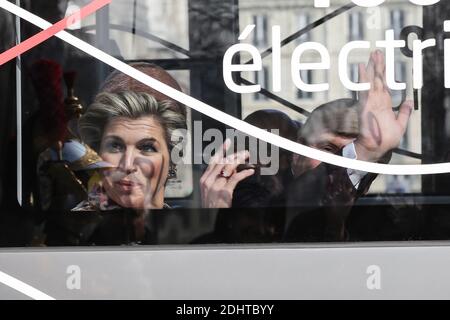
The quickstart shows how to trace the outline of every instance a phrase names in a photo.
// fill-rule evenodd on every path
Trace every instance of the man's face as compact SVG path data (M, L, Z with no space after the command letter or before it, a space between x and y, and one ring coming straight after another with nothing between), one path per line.
M356 139L327 132L323 132L312 137L308 137L306 144L311 147L316 149L334 154L337 154L343 148L347 145L353 142ZM311 170L315 168L321 164L321 161L305 157L298 154L293 154L292 169L294 176L298 177L307 171Z

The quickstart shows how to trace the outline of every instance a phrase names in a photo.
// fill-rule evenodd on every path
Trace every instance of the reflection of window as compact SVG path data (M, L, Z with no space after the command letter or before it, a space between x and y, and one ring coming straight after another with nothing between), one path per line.
M407 81L406 70L406 66L404 62L399 62L398 60L395 64L395 78L396 82L405 82ZM399 106L403 99L404 90L393 90L392 93L392 98L394 106ZM400 144L400 148L404 148L407 149L408 147L408 133L406 133L403 137Z
M390 18L391 28L394 30L395 38L398 39L400 38L400 34L402 29L404 25L405 15L403 10L399 9L395 9L390 12Z
M298 30L301 30L308 26L310 23L310 15L307 13L302 12L302 13L299 14L297 20L298 26ZM301 42L307 42L311 41L311 36L310 32L312 31L310 31L306 33L297 38L298 40L296 41Z
M405 83L407 81L406 72L406 66L404 62L399 62L398 60L395 64L395 70L394 68L395 76L395 81L397 82L401 82ZM404 91L400 90L393 90L392 93L393 104L397 106L401 103L402 99L402 94L403 96Z
M268 42L267 39L267 33L268 27L267 16L265 15L256 15L254 16L253 17L253 24L255 25L254 36L254 45L261 47L262 46L266 46Z
M406 67L404 62L396 62L395 65L395 77L397 82L406 82ZM399 92L401 92L400 90Z
M313 84L312 73L313 75L312 70L300 70L300 74L302 81L308 84ZM297 90L297 98L300 99L312 99L313 97L313 93L300 90Z
M359 81L359 71L358 64L350 64L349 69L349 79L354 83L358 83ZM353 99L357 99L357 92L352 92L352 97Z
M408 149L409 147L408 130L408 128L406 132L404 135L401 140L399 148L400 147L402 149Z
M407 193L411 192L409 177L401 176L387 176L386 187L386 193L394 194L398 194Z
M350 65L349 76L350 80L355 83L358 83L359 78L358 69L358 64L355 63Z
M353 12L349 14L349 41L363 40L364 36L363 18L361 12Z
M255 72L255 83L261 85L261 89L262 88L269 90L269 81L268 68L264 66L261 71L257 72ZM256 100L265 100L268 98L267 97L259 93L255 93L254 98Z

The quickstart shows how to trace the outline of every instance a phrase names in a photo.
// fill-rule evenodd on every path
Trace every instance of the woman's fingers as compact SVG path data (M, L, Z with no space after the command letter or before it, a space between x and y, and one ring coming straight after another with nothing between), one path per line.
M201 178L201 183L208 178L211 173L216 167L216 165L221 164L223 163L223 159L226 152L229 148L231 143L231 139L227 138L217 152L211 157L207 168L203 174Z
M254 169L249 169L236 173L229 179L227 184L226 186L230 192L233 192L239 182L252 175L256 172L255 171Z
M254 174L255 170L253 169L248 169L237 173L237 167L246 162L250 155L249 151L243 150L222 159L211 167L207 177L202 179L201 185L202 195L202 203L204 207L231 207L233 192L238 183L244 179Z
M248 151L244 150L243 150L232 155L226 159L226 164L224 165L219 173L223 173L224 176L229 177L233 175L239 165L244 164L249 157L250 155Z
M222 159L219 163L214 166L206 178L202 181L202 185L207 188L210 188L214 185L218 186L222 186L226 184L227 177L231 177L234 173L236 169L239 164L243 164L249 156L249 152L245 150L233 154L227 157Z
M402 136L406 130L412 111L414 107L414 102L410 100L407 100L401 105L397 116L397 121L402 131Z
M228 137L224 142L223 146L222 147L222 156L226 155L226 153L229 148L231 144L231 141Z
M220 185L224 185L227 178L232 176L235 171L236 167L240 164L245 163L246 158L248 158L244 152L238 152L240 153L230 155L229 157L225 158L222 164L217 164L211 172L206 180L206 185L211 186L216 183L219 179Z
M229 138L227 138L219 149L211 159L210 163L214 164L218 164L222 163L228 149L230 147L231 141Z

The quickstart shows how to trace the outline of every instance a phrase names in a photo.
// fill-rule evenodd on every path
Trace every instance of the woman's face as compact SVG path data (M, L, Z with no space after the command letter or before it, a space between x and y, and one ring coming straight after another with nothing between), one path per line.
M103 184L107 195L120 206L128 208L162 208L164 201L164 186L168 175L169 161L169 152L165 137L164 131L159 122L149 115L136 119L122 117L112 118L105 128L101 143L100 156L105 160L116 167L104 172Z

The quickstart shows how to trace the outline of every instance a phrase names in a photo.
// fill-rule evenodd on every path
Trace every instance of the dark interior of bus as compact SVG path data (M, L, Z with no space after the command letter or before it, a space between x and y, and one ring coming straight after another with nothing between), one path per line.
M43 211L39 207L35 189L35 172L37 163L32 151L36 139L35 122L38 112L36 88L33 87L31 65L40 58L55 61L66 71L76 70L76 78L73 89L84 107L90 104L106 78L113 71L111 67L56 38L51 38L20 56L20 67L15 59L0 67L0 247L22 247L44 244L48 246L146 244L295 243L436 240L450 240L450 174L423 175L420 180L419 192L405 190L394 193L374 192L362 196L351 209L336 207L334 216L318 207L298 204L295 208L284 207L211 209L201 209L199 180L206 166L202 164L192 164L192 191L186 196L169 198L167 202L173 209L153 212L144 219L152 231L144 240L137 241L133 233L133 213L122 209L120 213L104 212L100 221L98 216L81 215L62 210ZM227 89L223 79L223 58L226 50L238 41L240 30L240 0L187 0L188 50L134 25L130 28L110 22L110 13L107 6L95 13L96 24L68 31L87 42L128 63L137 62L153 63L171 72L187 72L189 81L189 95L239 119L243 119L242 96ZM450 92L444 87L444 48L438 45L435 49L424 51L424 88L414 91L415 108L420 108L421 138L420 153L400 147L392 152L398 156L410 158L422 164L444 163L450 161L450 123L448 113L450 109ZM405 25L400 36L407 41L411 33L421 39L445 39L442 26L450 10L450 2L442 1L436 5L423 7L423 25ZM155 43L174 53L171 58L145 59L127 59L121 55L121 49L109 34L113 32L120 34L132 34L138 41ZM8 24L11 33L2 35L1 51L8 49L5 45L19 37L23 41L41 30L24 21L16 26L16 18L2 11L1 19ZM303 35L326 24L337 16L348 14L356 5L349 3L331 10L328 14L283 38L282 46L287 46ZM61 0L23 0L21 5L52 23L61 20ZM302 106L263 88L259 94L268 103L273 103L303 115L310 114ZM189 122L201 121L203 133L211 128L220 129L225 135L226 126L217 119L212 119L192 109ZM93 221L102 225L104 229L94 231L86 227ZM252 84L250 80L236 76L236 80L242 84ZM411 50L407 48L401 52L406 57L411 58ZM125 227L116 228L117 221L125 221ZM262 55L269 56L272 50L267 48ZM136 1L130 1L130 6L136 8ZM57 124L45 123L49 128ZM93 233L94 240L86 240Z

